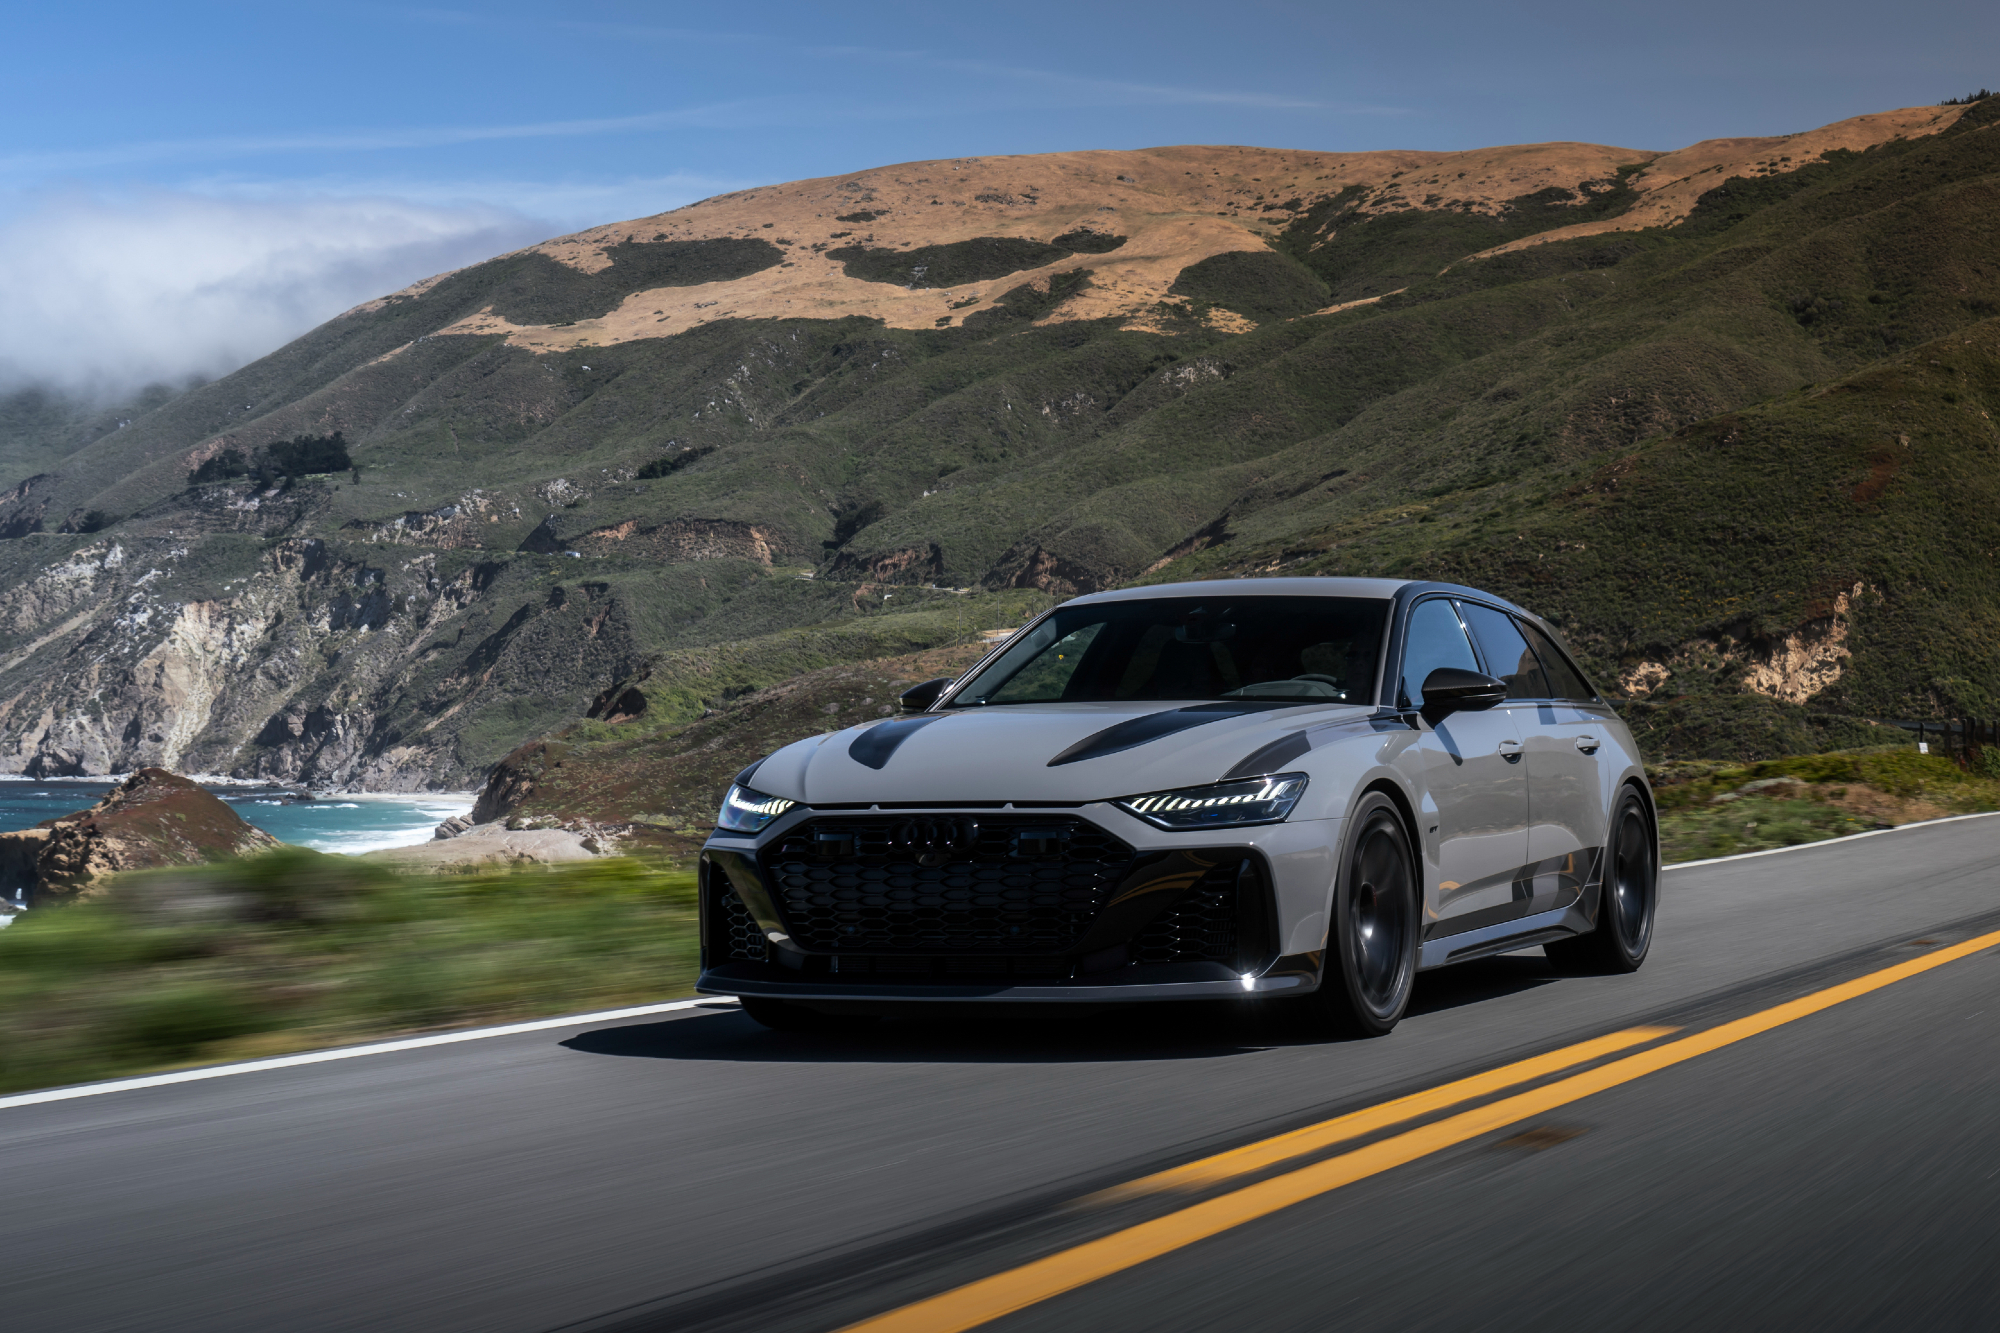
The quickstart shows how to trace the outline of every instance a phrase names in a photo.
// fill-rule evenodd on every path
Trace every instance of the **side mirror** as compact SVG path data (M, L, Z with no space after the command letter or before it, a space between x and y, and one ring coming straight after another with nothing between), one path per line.
M1423 683L1423 715L1434 725L1453 712L1485 710L1504 701L1508 692L1505 682L1479 673L1458 668L1442 667L1431 672Z
M900 711L919 713L928 710L954 681L953 677L942 677L929 680L908 689L899 696Z

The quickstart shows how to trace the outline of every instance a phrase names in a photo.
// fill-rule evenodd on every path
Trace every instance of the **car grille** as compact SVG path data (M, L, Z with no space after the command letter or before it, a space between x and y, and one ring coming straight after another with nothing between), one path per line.
M1238 886L1239 862L1231 860L1215 867L1186 892L1167 910L1142 929L1130 946L1133 961L1144 964L1203 962L1233 963L1237 956Z
M1134 849L1088 822L1072 817L929 816L825 818L804 821L764 853L764 874L793 938L808 951L835 953L903 952L945 955L967 953L1060 954L1081 939L1131 865Z
M915 955L876 956L841 954L830 959L829 974L844 978L861 977L951 981L996 978L1019 978L1068 979L1073 969L1067 958L1045 956L1015 957L975 954L935 957Z
M722 886L718 895L721 918L719 943L724 957L732 961L766 961L769 947L765 936L747 907L732 889Z

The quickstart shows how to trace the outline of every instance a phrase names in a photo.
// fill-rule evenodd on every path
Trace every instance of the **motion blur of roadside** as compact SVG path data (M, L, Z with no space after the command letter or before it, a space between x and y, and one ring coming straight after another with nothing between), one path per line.
M661 999L689 992L697 961L693 875L630 857L488 875L401 875L348 858L287 847L239 862L127 874L99 899L22 914L0 938L0 1092L51 1086L181 1066L322 1048L358 1040Z
M2000 751L1984 749L1965 768L1942 754L1922 754L1908 745L1782 758L1749 764L1703 761L1668 762L1649 771L1660 810L1663 859L1668 863L1795 845L1958 814L2000 810Z

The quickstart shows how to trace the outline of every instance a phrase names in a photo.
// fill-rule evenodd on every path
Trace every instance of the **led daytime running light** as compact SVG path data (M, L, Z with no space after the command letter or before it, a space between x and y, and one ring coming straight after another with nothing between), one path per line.
M1162 829L1211 828L1282 822L1290 813L1307 786L1306 774L1290 773L1136 796L1115 802L1118 806Z
M1215 796L1199 797L1182 792L1170 792L1136 798L1129 805L1138 814L1160 813L1164 814L1274 800L1284 793L1285 782L1267 781L1266 785L1257 791Z
M754 790L732 785L727 794L717 821L719 827L730 831L756 833L798 803L791 800L767 795Z

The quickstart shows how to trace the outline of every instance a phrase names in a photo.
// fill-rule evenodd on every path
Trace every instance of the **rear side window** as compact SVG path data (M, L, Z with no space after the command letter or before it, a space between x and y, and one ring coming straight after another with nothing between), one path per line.
M1490 673L1506 683L1508 700L1554 698L1539 659L1510 616L1492 608L1468 602L1461 604L1462 614L1482 650Z
M1596 695L1564 655L1545 634L1526 622L1517 622L1534 647L1542 662L1549 682L1549 697L1581 702L1593 702Z
M1406 706L1421 704L1423 682L1435 669L1450 667L1478 672L1479 666L1456 613L1449 601L1439 598L1418 603L1411 613L1407 629L1401 690Z

